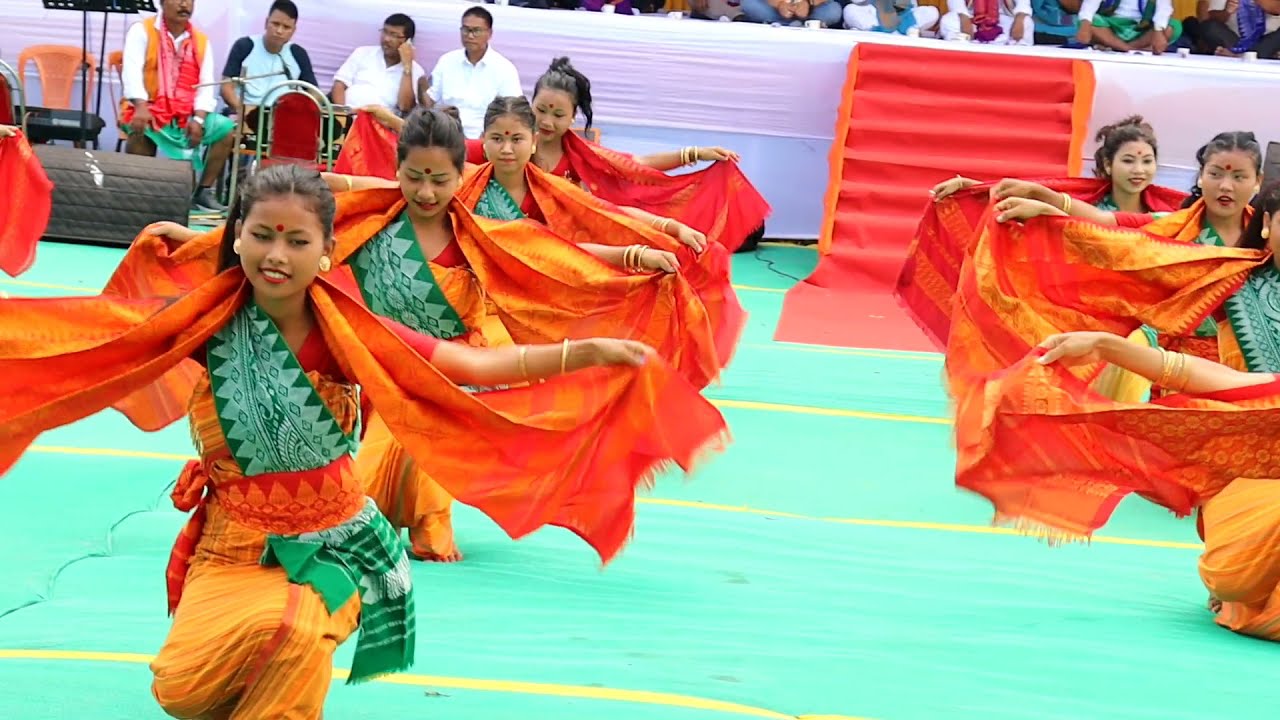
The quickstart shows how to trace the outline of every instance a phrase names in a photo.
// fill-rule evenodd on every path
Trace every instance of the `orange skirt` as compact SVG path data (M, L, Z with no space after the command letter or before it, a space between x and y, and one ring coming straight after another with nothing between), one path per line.
M1211 594L1223 603L1217 618L1218 624L1235 632L1274 641L1280 640L1280 480L1240 478L1234 481L1203 506L1205 549L1199 564L1200 576Z
M152 663L154 696L165 711L173 717L242 719L276 717L319 720L329 688L334 650L358 627L360 604L356 594L336 613L330 615L321 597L309 587L290 583L283 569L258 564L265 545L265 534L232 521L212 497L207 505L207 522L188 571L183 593L168 638Z

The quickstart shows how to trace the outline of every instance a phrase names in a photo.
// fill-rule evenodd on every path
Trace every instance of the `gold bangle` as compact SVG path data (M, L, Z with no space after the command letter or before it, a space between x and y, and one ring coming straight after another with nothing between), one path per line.
M696 163L700 161L699 147L694 145L690 157L690 164Z
M634 261L635 261L635 270L640 271L644 270L643 261L643 254L650 248L647 246L639 246L636 253Z
M567 370L567 366L570 344L570 339L563 339L562 348L560 370L560 374L565 374Z
M347 192L351 192L353 189L353 183L351 175L343 175L346 182L347 188L346 187Z
M1064 213L1070 215L1072 200L1071 196L1065 192L1062 193L1063 203L1063 208Z
M524 345L519 346L518 359L518 366L522 377L525 381L529 381L529 378L527 366L527 359L528 347Z
M631 270L633 267L633 258L636 245L629 245L624 250L622 260L622 265L625 270Z

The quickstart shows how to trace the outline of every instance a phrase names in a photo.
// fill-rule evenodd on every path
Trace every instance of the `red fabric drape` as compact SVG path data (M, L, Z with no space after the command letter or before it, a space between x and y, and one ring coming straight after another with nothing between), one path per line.
M0 270L15 278L26 271L34 262L37 242L44 234L51 214L53 185L25 137L20 132L17 136L0 140L0 188L4 188L5 197L0 204Z

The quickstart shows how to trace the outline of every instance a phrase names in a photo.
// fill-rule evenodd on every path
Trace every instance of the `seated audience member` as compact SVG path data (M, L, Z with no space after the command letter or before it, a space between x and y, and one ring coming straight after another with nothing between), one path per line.
M222 86L222 97L228 108L237 115L249 112L246 122L253 128L255 121L253 110L263 105L271 88L289 80L299 80L316 86L317 81L308 55L304 48L291 42L297 24L298 10L293 0L276 0L271 6L266 20L265 31L259 35L242 37L233 44L223 71L223 80L238 77L253 77L279 73L245 82L243 90L243 108L241 104L241 90L235 83L225 82Z
M416 29L414 21L406 15L397 12L384 20L379 46L359 46L345 61L334 76L331 98L335 104L358 108L371 105L379 105L407 113L417 104L416 88L425 75L425 71L414 59L413 39Z
M426 91L427 97L423 104L429 107L439 104L451 105L458 108L466 138L479 139L483 132L485 110L498 97L523 95L518 71L510 61L490 46L493 30L493 19L488 10L477 6L466 10L462 17L460 32L462 47L445 53L433 68Z
M908 34L913 28L925 36L933 36L938 30L939 12L936 7L918 5L915 0L853 0L843 8L844 26L848 29L889 33Z
M1145 50L1160 55L1181 38L1181 21L1172 18L1173 12L1172 0L1083 0L1078 15L1077 41L1081 43L1122 51Z
M740 0L689 0L690 17L698 19L717 20L723 17L732 20L746 20L742 12Z
M770 24L776 23L794 25L802 25L808 20L819 20L824 27L837 27L842 24L843 16L841 5L837 0L742 0L741 7L744 14L751 22Z
M168 158L191 161L200 181L192 202L199 208L219 212L227 209L216 198L212 188L231 153L233 122L215 112L217 105L213 51L206 35L189 22L194 10L194 0L160 0L160 14L134 23L126 33L122 62L123 101L119 114L121 128L127 132L126 150L129 154L155 156L158 152Z
M1081 0L1032 0L1032 19L1034 23L1034 43L1040 45L1055 45L1060 46L1076 42L1077 28L1077 14L1080 8Z
M1255 52L1260 59L1276 59L1280 54L1280 0L1198 0L1194 34L1189 27L1187 32L1194 35L1194 46L1197 53L1236 57L1248 52ZM1192 21L1188 20L1186 24L1191 27Z
M1031 0L948 0L948 13L940 20L940 34L943 40L952 40L963 35L976 42L1003 45L1033 45L1035 25L1033 24Z

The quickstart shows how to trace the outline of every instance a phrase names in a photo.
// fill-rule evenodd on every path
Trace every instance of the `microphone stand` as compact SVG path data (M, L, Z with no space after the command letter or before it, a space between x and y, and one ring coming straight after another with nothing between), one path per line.
M195 86L198 88L211 86L218 87L226 83L233 83L236 87L240 107L233 135L232 165L229 192L229 207L235 204L241 154L241 142L243 138L247 112L244 107L245 88L248 82L254 80L285 75L284 69L277 71L251 76L239 76ZM261 107L259 113L265 110ZM262 138L257 138L260 143Z

